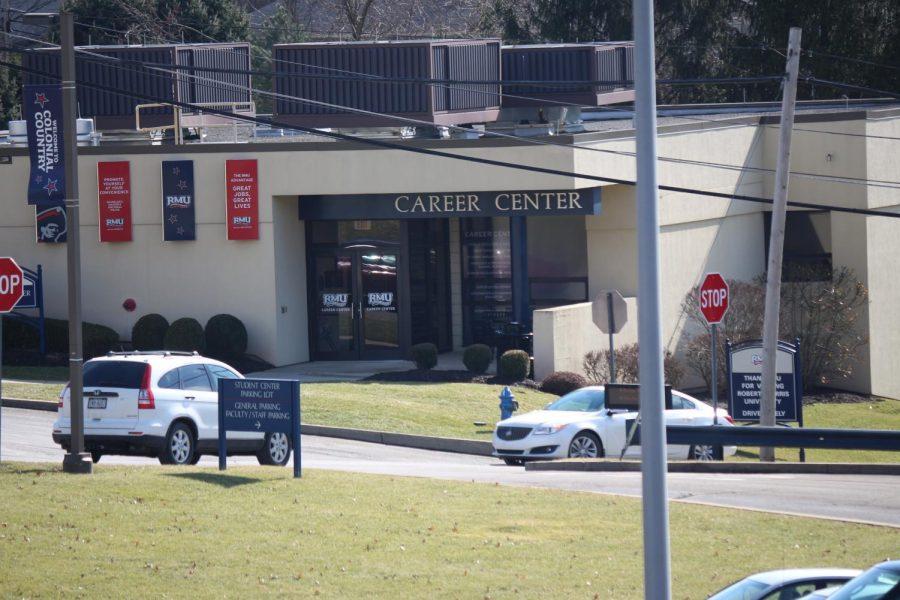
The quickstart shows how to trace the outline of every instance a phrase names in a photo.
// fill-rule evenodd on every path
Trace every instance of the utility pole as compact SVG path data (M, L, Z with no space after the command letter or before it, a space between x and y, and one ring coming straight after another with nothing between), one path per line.
M641 449L644 574L644 600L671 600L669 526L666 481L666 448L664 414L664 387L660 300L659 221L658 217L657 150L653 0L633 0L635 50L634 63L635 93L637 235L638 251L638 319L640 394Z
M84 452L83 363L82 344L81 273L79 200L78 183L78 154L76 130L77 108L75 80L74 21L72 12L60 11L61 52L61 79L63 110L63 125L65 149L65 198L67 222L67 264L69 339L69 375L71 434L70 448L63 461L63 471L70 473L92 473L92 464L89 455Z
M790 152L800 55L801 29L792 27L789 33L786 76L784 82L778 158L776 170L770 234L764 322L763 327L763 359L760 394L760 426L776 426L776 364L779 327L780 299L787 199L789 182ZM760 450L760 461L774 462L774 448L763 446Z

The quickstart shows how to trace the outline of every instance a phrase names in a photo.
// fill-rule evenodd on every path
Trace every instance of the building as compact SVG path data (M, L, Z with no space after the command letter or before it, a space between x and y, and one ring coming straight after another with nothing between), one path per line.
M617 343L636 340L637 259L634 187L533 172L300 135L285 140L171 145L117 143L113 138L79 151L84 319L109 325L127 339L137 317L155 311L171 320L188 315L204 322L215 313L232 313L244 321L250 334L250 351L277 365L328 359L403 358L412 344L428 340L447 351L486 339L494 322L534 322L536 374L579 369L585 351L603 347L606 341L592 325L588 300L600 290L619 289L628 299L631 318ZM765 271L766 205L661 191L660 206L664 340L671 351L683 354L689 329L680 301L708 270L746 281ZM900 326L895 317L900 294L894 275L900 268L900 223L892 219L844 213L804 211L796 215L814 235L819 257L852 268L871 294L861 327L869 339L847 388L900 398ZM779 129L771 106L751 108L692 107L688 115L661 117L659 145L660 157L732 164L746 169L717 168L690 162L660 161L659 181L668 185L770 197ZM848 107L817 104L800 108L791 169L810 174L891 182L900 170L900 108L876 104ZM555 145L534 144L534 139L393 139L396 145L625 180L634 180L634 136L630 119L587 120L584 132L540 138ZM0 146L0 255L11 255L25 266L43 265L48 316L65 317L65 245L36 242L35 208L25 205L29 160L25 146ZM790 198L796 200L840 206L898 211L897 188L860 185L804 176L791 178ZM102 228L98 204L98 170L106 175L109 162L127 162L131 241L99 241ZM191 161L195 238L176 241L163 188L186 180L171 161ZM125 299L134 299L136 311L123 309Z

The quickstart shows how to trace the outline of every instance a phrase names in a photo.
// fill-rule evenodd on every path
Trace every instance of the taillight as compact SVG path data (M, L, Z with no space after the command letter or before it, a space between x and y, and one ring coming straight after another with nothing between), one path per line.
M729 414L725 413L724 417L730 424L734 425L735 423L734 419Z
M64 406L64 398L66 393L69 389L69 383L67 383L62 390L59 395L58 400L58 408L63 408Z
M154 396L150 387L151 370L151 366L147 363L144 373L138 397L138 409L155 409L155 401Z

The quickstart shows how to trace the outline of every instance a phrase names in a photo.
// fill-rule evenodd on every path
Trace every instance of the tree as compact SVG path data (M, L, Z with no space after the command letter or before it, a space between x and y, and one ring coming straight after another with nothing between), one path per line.
M269 92L273 91L272 78L271 73L276 70L288 70L288 65L272 65L273 46L277 44L299 42L305 41L306 36L303 27L299 24L297 12L290 10L294 3L282 0L272 15L266 18L260 26L254 29L251 39L253 70L266 73L254 75L254 87ZM274 103L272 97L268 95L257 95L256 106L258 112L271 112Z

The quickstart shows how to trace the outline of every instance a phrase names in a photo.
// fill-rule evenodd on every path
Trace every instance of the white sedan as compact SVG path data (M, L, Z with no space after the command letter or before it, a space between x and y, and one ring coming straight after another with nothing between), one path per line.
M558 458L580 458L619 457L638 414L634 411L608 410L605 405L604 386L592 386L579 389L563 396L543 409L515 416L497 423L493 436L493 455L502 459L509 465L520 465L526 460ZM681 392L672 391L672 408L665 410L665 425L714 425L714 410L712 406ZM668 445L667 454L670 459L712 460L717 448L705 445L686 446L680 445ZM640 457L639 440L633 439L625 452L625 457ZM718 408L718 424L732 427L733 421L724 409ZM724 455L733 455L737 447L727 446L723 448Z

